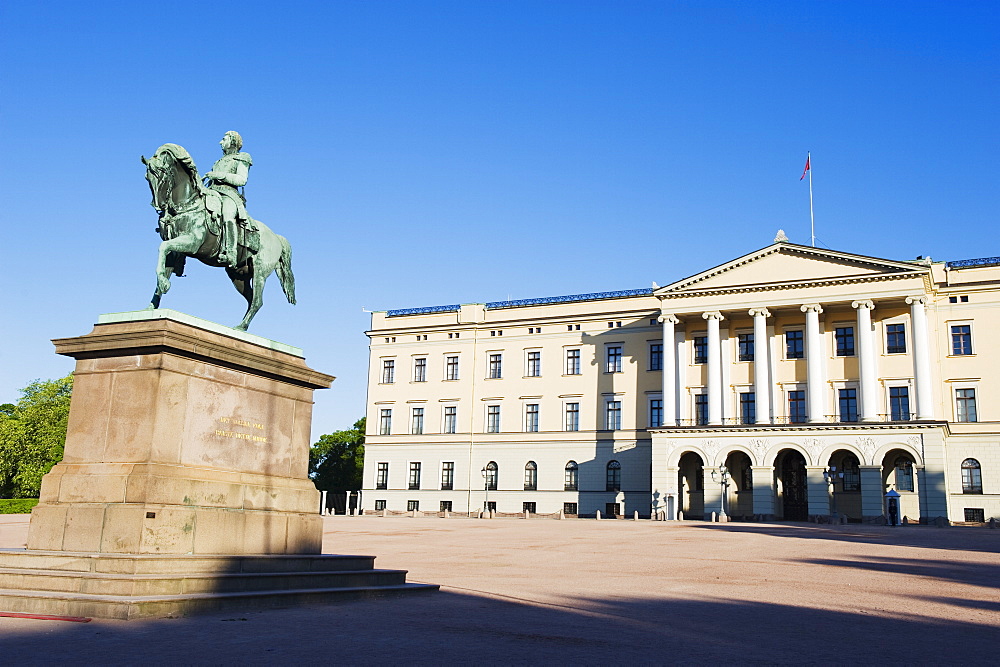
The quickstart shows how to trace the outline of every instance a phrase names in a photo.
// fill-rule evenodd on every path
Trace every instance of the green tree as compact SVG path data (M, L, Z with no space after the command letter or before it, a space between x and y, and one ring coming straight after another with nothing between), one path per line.
M42 476L63 458L73 381L72 374L60 379L43 381L36 380L20 391L22 396L17 403L0 405L0 498L38 497Z
M337 431L331 434L323 435L310 448L309 474L318 489L336 492L353 491L361 488L364 456L365 424L366 418L361 418L348 430Z

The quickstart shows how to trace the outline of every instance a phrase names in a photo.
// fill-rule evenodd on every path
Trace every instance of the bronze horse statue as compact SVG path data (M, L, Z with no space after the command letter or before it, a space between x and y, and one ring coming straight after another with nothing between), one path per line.
M262 305L265 280L276 270L288 303L295 305L294 280L291 265L291 246L285 238L275 233L259 221L254 220L259 240L257 252L242 247L240 261L234 266L219 261L221 226L210 200L214 194L203 185L193 160L186 150L179 145L168 143L159 147L151 158L141 157L146 167L146 177L152 192L152 205L159 213L159 231L161 238L157 266L157 285L148 309L158 308L162 297L170 288L170 274L183 275L186 257L192 257L209 266L224 267L236 290L247 300L248 306L243 320L233 328L245 331Z

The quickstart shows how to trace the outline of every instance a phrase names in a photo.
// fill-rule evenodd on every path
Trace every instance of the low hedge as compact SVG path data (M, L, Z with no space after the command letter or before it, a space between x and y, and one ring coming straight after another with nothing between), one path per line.
M22 499L0 499L0 514L28 514L40 501L36 498L26 498Z

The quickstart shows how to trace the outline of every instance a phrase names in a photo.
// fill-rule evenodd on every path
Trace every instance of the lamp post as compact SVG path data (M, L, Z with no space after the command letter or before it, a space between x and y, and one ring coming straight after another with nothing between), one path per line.
M836 466L830 466L823 471L824 479L829 486L832 500L831 511L831 518L836 517L837 515L836 504L836 481L839 479L843 480L844 475L843 471L838 471Z
M719 522L726 522L728 519L726 512L726 501L730 475L728 468L724 465L720 465L717 471L712 469L711 473L713 481L719 482L721 487L720 509Z
M485 465L481 472L484 479L485 502L484 505L485 514L484 517L485 519L489 514L489 503L488 499L489 483L489 473L488 469Z

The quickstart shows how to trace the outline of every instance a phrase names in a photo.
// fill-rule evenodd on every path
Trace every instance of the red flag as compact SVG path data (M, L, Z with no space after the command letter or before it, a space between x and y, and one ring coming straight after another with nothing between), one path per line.
M801 178L800 176L800 181L804 179L806 175L810 170L810 156L807 155L807 159Z

